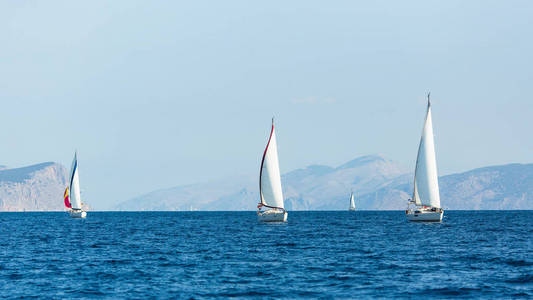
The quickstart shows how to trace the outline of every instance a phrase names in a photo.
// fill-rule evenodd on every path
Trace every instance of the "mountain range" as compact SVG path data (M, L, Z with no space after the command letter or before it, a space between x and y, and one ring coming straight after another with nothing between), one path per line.
M358 158L336 167L313 165L281 175L286 208L290 210L344 210L348 208L350 191L355 192L357 210L405 210L407 200L411 197L413 186L413 173L393 161L377 154ZM472 210L499 209L533 209L533 164L510 164L480 168L461 173L439 177L441 204L446 209ZM255 210L259 198L258 191L258 175L251 175L176 187L154 191L118 204L116 210L144 211L155 210L185 211L192 210ZM10 168L0 165L0 211L64 211L62 198L68 175L66 168L59 164L50 162L19 168Z
M357 210L392 210L405 209L407 201L411 196L413 187L413 174L397 163L380 155L371 155L357 158L337 167L314 165L281 175L286 209L291 210L344 210L348 208L350 191L355 192ZM533 164L511 164L476 169L462 173L447 175L439 178L442 206L446 209L482 210L487 209L533 209ZM158 190L116 205L116 210L131 210L135 211L158 210L182 211L187 210L255 210L259 198L257 176L244 176L222 180Z

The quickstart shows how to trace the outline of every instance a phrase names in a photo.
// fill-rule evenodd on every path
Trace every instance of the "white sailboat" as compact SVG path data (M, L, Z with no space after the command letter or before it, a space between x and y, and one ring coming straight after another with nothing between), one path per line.
M418 153L415 171L413 198L409 200L406 215L409 221L441 222L444 210L441 208L437 169L432 122L431 106L430 99L430 95L428 92L428 102L427 113L421 138ZM414 208L410 208L410 204L415 204Z
M354 195L352 190L350 198L350 202L349 211L355 211L356 207L355 209Z
M85 218L87 214L82 208L81 196L79 178L78 164L77 157L77 153L75 153L71 168L70 176L69 181L69 186L65 192L65 204L66 206L70 208L69 213L71 217L76 218ZM69 201L69 205L67 206L67 200Z
M272 127L270 137L263 155L261 166L259 179L260 183L260 201L257 212L258 220L264 222L285 222L287 219L287 212L284 208L284 203L283 199L280 173L276 138L274 125L274 121L272 118ZM263 207L267 210L262 210Z

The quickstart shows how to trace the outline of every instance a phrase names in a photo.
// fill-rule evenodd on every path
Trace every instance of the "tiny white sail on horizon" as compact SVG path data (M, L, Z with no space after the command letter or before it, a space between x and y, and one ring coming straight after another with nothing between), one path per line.
M418 206L428 206L437 208L441 208L436 158L435 151L433 128L432 122L431 105L428 94L428 102L426 118L424 124L417 157L415 172L413 199L414 203Z
M260 197L261 205L270 208L276 208L284 210L284 205L281 182L276 136L275 132L274 123L272 120L272 127L270 137L263 156L260 173Z
M350 201L350 205L349 210L355 210L355 207L354 196L353 192L351 192Z

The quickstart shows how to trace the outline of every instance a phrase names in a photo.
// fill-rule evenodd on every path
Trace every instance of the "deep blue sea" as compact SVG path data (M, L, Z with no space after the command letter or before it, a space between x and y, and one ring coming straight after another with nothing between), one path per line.
M407 223L403 212L289 212L288 222L284 224L263 224L257 222L255 212L89 212L87 220L72 219L65 213L0 213L0 298L22 297L69 298L216 298L237 297L262 298L472 298L533 298L533 211L446 211L443 223Z

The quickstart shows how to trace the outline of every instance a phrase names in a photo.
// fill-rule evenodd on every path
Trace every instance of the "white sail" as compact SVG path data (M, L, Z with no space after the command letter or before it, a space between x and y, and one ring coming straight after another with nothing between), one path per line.
M355 209L354 195L352 191L350 199L350 209L353 210Z
M70 189L69 187L70 193L70 200L72 207L72 209L80 209L82 208L80 190L79 175L78 168L77 153L75 153L71 168L69 183Z
M428 94L428 108L418 152L415 172L414 189L413 199L416 205L430 206L433 207L440 208L440 198L438 182L438 177L434 141L432 122L431 107Z
M268 207L279 208L284 209L284 204L282 192L281 179L280 173L276 137L273 123L270 138L264 153L260 173L260 190L261 204L262 204Z

